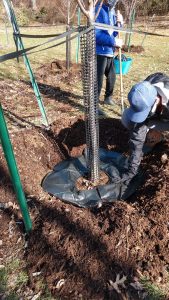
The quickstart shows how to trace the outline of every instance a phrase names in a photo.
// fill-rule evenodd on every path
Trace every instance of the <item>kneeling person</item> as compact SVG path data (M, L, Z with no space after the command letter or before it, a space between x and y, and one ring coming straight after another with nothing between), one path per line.
M143 147L146 142L146 138L148 138L149 146L153 145L152 146L161 140L161 134L158 132L169 131L169 76L162 73L156 73L149 76L143 81L136 84L132 87L128 95L128 99L130 104L130 107L124 110L122 117L122 124L129 130L130 134L129 147L130 145L130 155L128 163L128 168L125 173L122 177L122 181L129 183L132 178L137 174L140 163L143 156Z

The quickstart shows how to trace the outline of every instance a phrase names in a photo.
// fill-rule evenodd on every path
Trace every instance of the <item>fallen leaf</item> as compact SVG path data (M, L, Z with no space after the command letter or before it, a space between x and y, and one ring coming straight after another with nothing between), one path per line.
M121 279L120 278L120 274L117 274L116 277L116 279L114 283L112 280L109 280L110 288L114 288L112 289L117 290L115 291L119 294L122 292L119 290L119 286L123 286L121 287L126 288L125 284L123 283L126 281L127 277L123 275Z

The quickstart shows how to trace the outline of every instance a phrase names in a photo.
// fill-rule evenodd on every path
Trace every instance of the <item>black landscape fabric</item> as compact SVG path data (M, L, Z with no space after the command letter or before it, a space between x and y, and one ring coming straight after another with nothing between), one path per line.
M87 190L78 190L76 186L76 182L78 178L86 176L88 173L85 156L73 158L63 161L55 166L52 172L48 173L45 177L42 182L42 186L44 190L60 199L68 203L74 204L74 205L85 208L96 207L100 206L104 203L108 202L110 203L114 201L120 200L125 200L131 196L142 182L143 176L140 171L137 176L135 176L127 187L123 183L115 182L115 178L120 177L122 173L126 170L127 164L127 160L125 156L120 153L116 152L108 151L104 149L99 149L100 159L100 169L108 175L109 179L108 184L98 186L94 188Z

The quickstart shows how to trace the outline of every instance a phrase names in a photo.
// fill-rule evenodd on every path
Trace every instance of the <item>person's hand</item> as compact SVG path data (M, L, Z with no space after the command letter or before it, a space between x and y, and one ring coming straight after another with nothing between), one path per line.
M124 22L123 17L119 10L117 10L117 15L116 13L117 21L118 26L119 25L123 25Z
M157 109L161 102L160 98L157 96L153 105L151 109L151 110L150 114L154 114L157 110Z
M117 174L116 173L113 177L112 175L112 182L116 184L125 184L127 186L130 182L134 176L134 175L130 173L126 170L126 173L122 173L124 174L121 176Z
M122 48L123 44L123 40L119 38L116 37L115 40L115 47Z
M134 177L133 174L127 173L125 173L122 175L121 184L119 198L120 199L124 199L126 198L126 194L128 190L128 188L133 177Z
M127 172L128 173L124 173L122 176L122 180L121 178L122 183L125 183L123 184L128 185L134 176L134 175Z
M122 182L122 178L119 176L117 175L112 177L112 182L116 184L120 184Z

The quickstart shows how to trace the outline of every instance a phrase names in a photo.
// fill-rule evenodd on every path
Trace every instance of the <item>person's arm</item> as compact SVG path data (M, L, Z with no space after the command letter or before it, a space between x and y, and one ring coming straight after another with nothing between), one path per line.
M117 10L117 14L115 15L114 15L113 19L114 17L114 22L115 26L120 27L122 27L124 23L123 17L119 10ZM114 31L113 34L114 37L116 37L119 33L120 32Z
M143 146L146 138L147 132L147 126L144 124L138 124L131 130L130 135L129 145L130 147L130 156L128 162L128 168L127 172L123 174L122 179L122 181L129 181L137 174L143 155Z
M103 46L114 47L115 45L115 38L114 36L109 34L108 31L109 30L96 29L96 43L99 45ZM102 9L96 19L96 22L99 23L107 24L105 17L105 16L102 11Z

